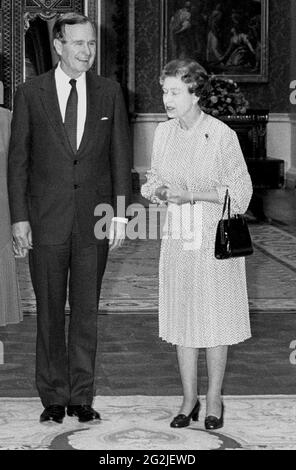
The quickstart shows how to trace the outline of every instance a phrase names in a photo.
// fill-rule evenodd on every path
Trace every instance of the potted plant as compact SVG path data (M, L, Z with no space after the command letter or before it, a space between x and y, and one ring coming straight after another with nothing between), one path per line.
M237 84L237 83L230 79L225 79L219 78L214 75L210 75L208 83L204 95L201 100L201 108L207 113L215 117L231 117L246 114L249 104Z

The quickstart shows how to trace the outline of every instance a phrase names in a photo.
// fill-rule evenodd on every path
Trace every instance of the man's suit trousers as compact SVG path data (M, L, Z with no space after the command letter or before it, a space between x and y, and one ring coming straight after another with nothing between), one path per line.
M45 407L54 404L65 406L69 405L92 404L94 390L95 361L97 344L97 311L102 280L106 265L108 252L108 240L105 244L84 246L80 239L79 234L73 232L68 240L61 245L35 246L29 256L31 276L37 302L37 338L36 361L36 384L42 402ZM68 335L65 330L65 307L67 296L67 284L69 288L69 299L70 311Z

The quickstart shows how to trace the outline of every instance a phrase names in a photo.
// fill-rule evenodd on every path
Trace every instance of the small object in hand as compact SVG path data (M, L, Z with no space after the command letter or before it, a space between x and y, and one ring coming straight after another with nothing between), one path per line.
M161 187L157 189L156 194L157 197L161 200L167 200L167 190L170 189L166 186L161 186Z

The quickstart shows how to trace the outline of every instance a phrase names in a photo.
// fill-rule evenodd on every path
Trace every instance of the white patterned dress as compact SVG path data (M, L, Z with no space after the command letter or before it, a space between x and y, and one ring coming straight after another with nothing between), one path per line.
M236 133L222 122L202 112L199 119L191 129L183 130L180 126L178 119L172 119L158 125L154 139L151 170L147 174L147 181L141 188L142 195L153 202L159 202L155 196L155 189L163 184L173 184L190 191L205 191L217 190L220 204L208 202L199 202L193 205L187 204L182 206L170 205L166 236L162 238L159 268L159 333L161 338L170 343L187 347L205 348L238 343L251 337L244 258L217 260L214 256L215 233L218 221L221 217L226 188L230 192L232 213L244 213L247 209L252 193L252 185ZM181 230L177 237L173 228L174 213L183 209L181 223L185 231ZM190 244L186 233L189 225L194 233L195 243ZM188 220L188 210L192 220Z

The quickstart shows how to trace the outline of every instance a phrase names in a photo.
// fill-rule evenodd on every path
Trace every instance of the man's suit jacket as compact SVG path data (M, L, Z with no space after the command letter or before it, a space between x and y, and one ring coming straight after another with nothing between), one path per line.
M130 136L126 112L121 90L118 83L96 75L91 72L86 73L87 95L87 115L84 134L78 152L74 154L66 135L59 106L55 82L55 74L52 70L21 85L16 92L12 123L9 157L8 185L12 223L29 220L32 228L34 244L53 245L65 242L72 231L74 216L77 220L80 234L86 243L98 243L93 231L97 220L94 215L95 207L101 203L116 203L116 196L125 196L127 206L129 202L131 183L131 159ZM114 215L125 216L116 212L116 206Z

